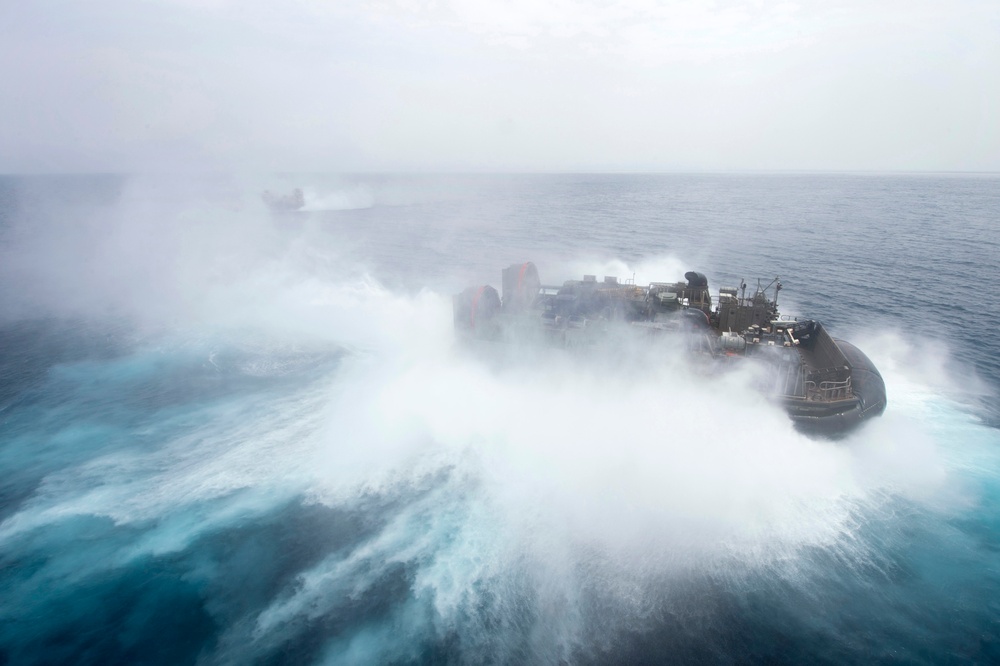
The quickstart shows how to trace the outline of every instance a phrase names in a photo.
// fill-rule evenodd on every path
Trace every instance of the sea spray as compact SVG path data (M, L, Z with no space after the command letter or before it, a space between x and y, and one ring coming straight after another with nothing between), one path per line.
M886 178L745 178L632 178L594 177L578 188L623 215L595 218L573 201L574 178L562 179L555 197L500 179L444 202L431 196L388 207L309 214L292 229L254 208L260 191L251 190L242 213L179 188L157 199L146 185L47 217L14 220L4 239L5 307L2 321L49 331L61 344L19 345L3 367L32 367L5 395L0 454L5 470L0 546L5 596L0 645L10 662L561 663L740 661L811 662L995 660L1000 653L988 630L996 616L997 436L965 389L969 365L988 373L993 340L974 334L976 311L940 320L909 284L938 277L858 252L883 233L853 202L882 196L886 215L915 216L906 199L873 192ZM796 312L829 320L834 333L858 340L885 374L890 410L839 442L808 439L753 389L752 369L709 376L669 348L619 345L610 353L515 349L493 354L457 346L451 323L451 288L520 258L548 266L543 283L586 272L641 280L694 267L723 282L779 272L794 288ZM966 187L955 208L951 180L904 181L951 212L956 235L993 218ZM769 217L768 234L753 234L731 216L755 200L752 219ZM835 221L840 234L806 234L802 229ZM853 251L849 268L817 257L842 257ZM947 344L922 342L939 328Z

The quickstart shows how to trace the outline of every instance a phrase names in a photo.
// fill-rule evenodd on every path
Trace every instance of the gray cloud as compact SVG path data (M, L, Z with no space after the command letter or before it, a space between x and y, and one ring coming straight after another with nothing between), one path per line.
M0 171L265 170L473 169L478 170L835 169L1000 170L1000 139L995 120L1000 110L1000 14L994 3L967 0L946 6L933 2L833 3L588 2L467 0L336 3L130 2L73 3L51 0L0 8Z

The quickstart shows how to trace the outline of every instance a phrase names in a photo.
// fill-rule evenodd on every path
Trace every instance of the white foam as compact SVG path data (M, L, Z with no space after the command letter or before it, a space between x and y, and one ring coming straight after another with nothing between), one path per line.
M800 554L814 548L828 549L849 560L871 560L860 531L870 517L893 511L901 500L946 513L966 500L955 474L981 460L967 450L955 456L950 437L997 438L948 397L947 363L911 364L893 337L864 348L884 373L889 392L889 412L842 442L813 440L795 431L784 413L751 389L751 370L707 377L665 347L656 351L624 349L621 358L595 351L582 357L555 351L508 364L480 360L454 347L448 296L425 291L412 295L393 293L364 273L324 279L279 262L206 293L207 325L227 332L246 326L279 339L334 342L356 350L327 381L300 388L266 409L205 412L206 425L151 454L106 456L46 479L37 495L0 527L0 539L10 539L77 514L106 516L121 524L159 523L120 558L179 551L204 532L256 516L296 496L350 510L369 497L403 498L403 506L387 508L386 522L372 537L316 564L223 641L223 652L251 639L265 652L296 635L313 620L367 594L393 565L412 567L412 599L405 608L444 631L460 622L476 622L472 609L495 603L501 616L529 592L538 613L538 642L567 660L585 627L585 596L597 594L620 610L622 622L639 619L652 608L652 584L693 571L736 577L759 568L797 576ZM332 655L383 655L376 640L357 634L350 642L329 647ZM611 265L583 271L627 276L628 266ZM266 362L247 371L273 372Z
M372 208L375 204L375 197L371 188L360 185L344 188L334 191L321 191L311 188L304 188L304 194L305 204L301 210L310 212L321 211L354 210Z

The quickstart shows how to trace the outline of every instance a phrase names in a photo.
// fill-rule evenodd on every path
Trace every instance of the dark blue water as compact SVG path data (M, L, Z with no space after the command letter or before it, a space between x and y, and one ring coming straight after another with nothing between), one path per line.
M962 175L487 175L239 178L0 177L0 663L1000 663L1000 339L994 319L1000 308L1000 177ZM885 375L890 404L885 415L838 443L806 438L738 376L707 378L653 351L639 364L579 363L557 354L506 368L482 361L453 345L450 296L469 284L498 283L502 266L533 259L547 283L592 273L646 281L679 279L685 270L701 270L717 288L781 276L783 312L815 317L865 350ZM275 216L262 207L259 192L305 187L307 211Z

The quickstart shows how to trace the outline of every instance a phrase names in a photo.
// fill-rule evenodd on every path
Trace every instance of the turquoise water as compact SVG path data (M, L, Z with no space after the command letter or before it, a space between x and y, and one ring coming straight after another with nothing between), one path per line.
M991 176L766 175L220 178L0 178L0 591L0 660L9 663L745 663L939 663L1000 661L1000 410L1000 338L996 337L1000 180ZM470 284L498 283L502 266L534 260L547 283L590 273L672 281L693 268L707 274L712 288L781 275L783 312L816 317L866 351L885 375L890 404L884 416L840 442L808 439L750 389L744 376L706 378L676 360L646 352L636 363L580 362L556 353L502 366L455 347L450 296ZM273 216L259 203L259 191L305 188L306 212Z

